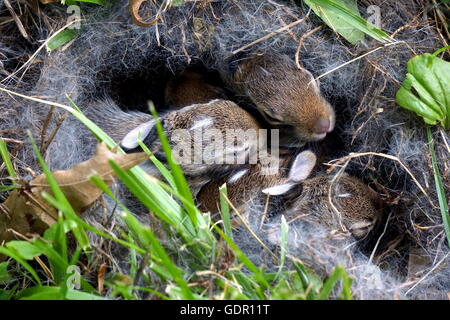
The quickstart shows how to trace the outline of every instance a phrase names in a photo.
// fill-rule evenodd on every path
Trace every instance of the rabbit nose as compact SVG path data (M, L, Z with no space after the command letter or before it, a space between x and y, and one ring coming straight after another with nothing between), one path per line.
M327 133L331 131L331 124L329 119L325 118L320 118L317 122L315 128L315 133L318 134L322 134Z

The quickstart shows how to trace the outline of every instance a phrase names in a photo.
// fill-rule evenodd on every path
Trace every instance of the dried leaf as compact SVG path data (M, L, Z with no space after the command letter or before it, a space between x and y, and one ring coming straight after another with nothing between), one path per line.
M6 7L10 13L14 20L21 34L25 39L30 40L30 38L24 26L19 17L14 10L11 5L9 1L10 0L4 0L4 3Z
M148 27L155 24L160 19L159 12L155 18L148 22L143 21L143 18L140 16L139 11L141 7L144 2L149 1L147 0L130 0L129 5L130 12L132 19L133 23L139 26L144 27Z
M90 206L102 195L102 191L93 184L89 179L92 175L97 174L108 184L112 183L114 179L114 173L108 162L110 160L116 162L122 169L127 170L137 165L147 159L146 153L122 154L118 154L108 149L104 143L98 145L95 155L90 159L84 162L78 164L67 170L62 170L54 171L53 175L64 194L76 212L80 213ZM14 234L11 229L20 234L35 233L41 233L52 224L56 222L58 214L57 210L47 203L42 196L43 191L52 195L51 189L44 174L42 174L30 182L27 186L13 191L8 198L0 207L0 243L3 241L8 241L14 238Z

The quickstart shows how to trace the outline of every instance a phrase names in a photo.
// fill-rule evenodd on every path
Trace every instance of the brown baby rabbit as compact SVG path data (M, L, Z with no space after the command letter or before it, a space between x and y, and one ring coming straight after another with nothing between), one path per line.
M377 194L357 178L345 175L334 181L332 176L319 176L307 179L316 164L316 156L310 151L302 151L294 160L287 175L284 170L290 161L289 156L282 158L280 172L274 175L266 175L261 173L263 169L261 164L254 165L228 176L224 180L212 182L204 186L198 194L197 199L202 209L217 213L218 194L217 189L222 183L227 182L228 196L232 203L236 204L239 211L243 210L247 202L263 194L270 195L269 202L274 203L282 197L284 205L283 212L288 222L299 219L326 226L331 230L350 231L355 238L363 238L373 229L381 214L381 202Z
M256 153L258 146L258 132L261 126L249 113L230 101L217 99L204 104L195 104L160 115L160 121L171 146L173 154L187 176L199 178L199 180L192 178L192 184L197 186L205 181L209 181L211 173L223 174L232 167L241 166L249 161L250 156ZM131 152L140 151L139 139L162 161L166 161L157 132L154 119L150 115L140 112L125 112L111 101L106 101L96 105L86 114L110 135L126 151ZM148 169L153 174L158 175L157 171Z
M231 79L233 87L240 93L249 97L268 122L273 126L290 127L295 137L302 142L315 141L322 139L335 127L335 115L334 110L321 94L318 84L310 72L305 69L298 69L294 61L285 55L273 53L267 53L260 55L255 55L241 61Z
M211 100L218 99L223 99L225 95L224 91L220 88L212 85L208 83L203 75L192 71L185 71L176 78L169 81L166 86L165 91L165 99L167 107L171 109L176 109L194 104L211 102Z

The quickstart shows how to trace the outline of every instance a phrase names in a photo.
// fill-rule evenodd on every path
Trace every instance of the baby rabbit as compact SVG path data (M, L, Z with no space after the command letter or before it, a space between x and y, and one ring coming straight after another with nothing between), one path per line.
M160 115L160 121L171 146L173 154L185 173L195 185L208 181L212 173L222 174L233 166L240 166L249 160L250 155L255 154L258 147L258 132L260 125L249 113L230 101L217 99L203 104L195 104ZM157 132L154 119L150 115L140 112L125 112L111 101L105 101L88 111L87 115L110 135L125 151L132 152L141 150L137 141L141 140L161 161L166 161ZM148 169L153 174L159 175L157 171ZM195 177L201 179L196 181Z
M166 86L165 91L165 101L168 108L175 109L194 104L211 102L211 100L218 99L223 99L225 95L224 91L220 88L209 84L203 75L192 71L184 71L176 78L169 81Z
M201 207L212 212L217 212L217 204L219 200L217 189L222 183L227 182L228 196L232 203L236 204L240 212L249 200L262 194L270 195L269 202L275 205L281 201L284 205L283 211L288 222L299 219L311 223L323 225L332 230L350 231L355 238L363 238L372 230L381 214L381 202L377 194L357 178L345 175L335 181L331 176L319 176L307 179L316 164L316 156L310 151L303 151L293 160L287 175L283 171L291 160L289 156L282 158L280 172L274 175L265 175L261 173L263 168L261 164L254 165L228 176L221 181L212 182L204 186L197 195L197 200Z
M257 135L260 125L249 113L230 101L217 99L203 104L194 104L161 116L161 123L172 147L172 151L180 156L179 161L183 166L186 174L198 174L216 169L223 168L223 164L229 154L247 159L249 154L255 152L258 146ZM138 147L138 139L139 133L145 145L157 155L163 152L157 134L154 120L150 120L129 131L121 140L121 146L126 150L130 151ZM249 134L248 139L243 138L242 134ZM200 135L195 136L195 130L200 131Z
M260 55L255 55L241 61L231 79L232 85L238 92L249 97L267 121L273 126L288 127L292 130L295 137L302 142L315 141L322 139L333 130L335 123L335 114L333 109L320 93L319 86L310 72L303 68L299 70L293 60L285 55L274 53L267 53Z

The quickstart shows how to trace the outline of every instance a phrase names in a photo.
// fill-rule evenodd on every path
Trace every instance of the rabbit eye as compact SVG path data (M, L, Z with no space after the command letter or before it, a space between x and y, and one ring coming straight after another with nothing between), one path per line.
M266 112L264 112L264 116L269 123L275 125L279 124L283 124L283 121L272 116Z

